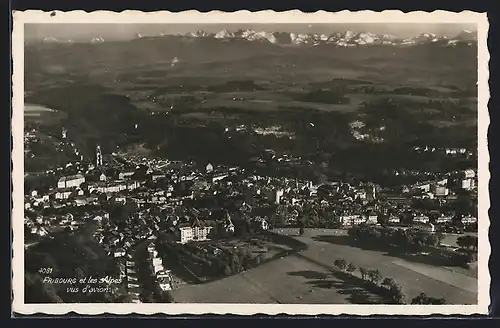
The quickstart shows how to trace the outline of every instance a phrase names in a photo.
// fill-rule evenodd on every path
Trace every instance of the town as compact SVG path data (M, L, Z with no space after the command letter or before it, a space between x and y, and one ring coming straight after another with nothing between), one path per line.
M237 23L205 24L125 24L71 25L32 24L25 26L24 61L24 132L15 135L23 142L24 162L12 164L24 170L24 187L14 186L23 214L16 201L16 220L24 220L24 302L32 304L73 303L280 304L366 304L483 305L484 257L478 256L485 212L477 210L487 181L478 160L487 152L479 123L485 122L484 98L480 100L481 82L478 58L478 27L473 24L369 24L261 24L254 26Z
M78 234L80 230L91 229L91 235L111 259L127 302L174 302L170 292L186 285L203 283L239 273L291 251L290 246L282 244L273 236L287 229L300 236L307 229L335 229L351 236L369 239L378 233L386 244L392 239L402 247L403 240L392 236L404 231L414 231L425 234L422 243L439 248L453 255L471 246L476 250L476 256L466 255L448 265L469 265L477 259L477 174L475 168L438 175L418 172L423 177L419 183L389 188L369 182L326 181L320 184L291 178L259 175L244 168L203 163L173 161L158 158L129 155L118 151L105 155L97 144L94 159L87 160L74 148L75 159L64 165L41 173L37 183L25 189L25 242L27 250L61 234ZM75 147L67 138L67 131L62 129L60 147ZM25 133L25 142L36 142L36 130ZM471 238L457 237L447 244L446 234L476 236ZM273 155L272 159L278 162L290 161L289 157ZM456 150L445 151L455 154Z

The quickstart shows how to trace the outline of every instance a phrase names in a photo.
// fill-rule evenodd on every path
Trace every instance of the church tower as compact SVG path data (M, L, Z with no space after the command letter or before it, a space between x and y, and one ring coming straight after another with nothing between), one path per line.
M99 145L97 145L96 150L96 167L98 167L102 166L103 162L102 158L102 154L101 149Z

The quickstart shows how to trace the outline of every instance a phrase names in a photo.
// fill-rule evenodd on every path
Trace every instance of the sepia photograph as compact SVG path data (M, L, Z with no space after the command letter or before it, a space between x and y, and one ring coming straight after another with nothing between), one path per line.
M278 13L187 13L157 15L136 13L66 13L22 12L14 14L14 31L19 37L14 50L13 166L14 310L47 313L86 312L247 313L353 313L376 314L485 313L489 304L488 179L488 64L486 15L474 13L332 13L316 14Z

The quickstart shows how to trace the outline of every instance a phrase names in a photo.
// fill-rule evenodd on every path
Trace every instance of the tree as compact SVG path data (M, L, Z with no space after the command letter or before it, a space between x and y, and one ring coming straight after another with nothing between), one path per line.
M422 292L418 296L413 298L411 302L411 304L425 305L442 305L446 303L445 299L443 298L439 298L431 297Z
M230 267L231 265L231 270L233 273L237 273L242 271L243 269L242 261L240 259L238 255L239 254L233 254L231 260Z
M348 273L349 272L351 274L356 270L356 266L352 263L349 263L346 269Z
M405 294L403 289L401 285L397 284L395 284L390 288L391 296L394 302L398 304L403 304L405 299Z
M338 263L338 267L340 270L344 272L346 269L348 265L346 260L344 259L340 259Z
M255 266L256 265L258 265L264 261L264 257L263 254L258 254L254 259Z
M374 270L369 270L368 274L370 279L372 283L377 284L379 283L382 278L382 276L378 269Z
M464 236L458 237L456 242L458 246L465 248L473 249L477 249L478 242L478 238L475 236L469 235Z
M396 285L396 283L394 279L390 277L387 277L383 280L382 285L383 286L384 286L390 289L391 288Z
M230 266L226 264L224 267L224 275L227 276L231 275L233 273Z
M440 240L436 234L428 234L426 237L425 244L428 246L434 247L439 245L440 241Z
M366 268L362 267L358 268L359 272L360 271L362 279L365 280L366 280L368 271Z

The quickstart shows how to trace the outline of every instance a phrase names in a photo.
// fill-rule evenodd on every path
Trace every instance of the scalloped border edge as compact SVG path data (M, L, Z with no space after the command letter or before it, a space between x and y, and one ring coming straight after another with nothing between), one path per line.
M111 314L138 314L147 315L164 314L168 315L219 314L251 315L260 314L277 315L281 314L298 315L431 315L440 314L444 315L487 314L490 302L489 285L491 280L488 268L488 263L491 250L488 237L490 200L488 187L490 178L488 144L487 138L490 121L488 110L488 103L490 98L489 79L489 63L490 57L487 44L489 24L486 13L468 11L454 12L439 10L431 12L419 11L405 13L399 10L388 10L377 12L368 10L352 12L347 10L332 13L324 11L309 13L293 10L279 12L268 10L253 12L246 10L231 12L214 11L204 12L193 10L178 12L159 11L155 12L146 12L127 10L121 12L103 11L86 12L82 10L65 12L61 11L50 11L29 10L13 12L12 53L13 64L12 135L13 141L12 156L13 204L11 220L12 224L13 244L12 270L13 298L12 310L16 313L25 314L41 314L61 315L72 313L87 315ZM391 22L418 23L476 23L478 27L478 145L479 161L478 166L479 190L479 274L478 305L415 306L409 305L360 305L278 304L117 304L24 304L24 252L18 251L24 249L22 212L24 203L23 194L24 167L23 154L23 116L20 110L24 106L23 87L24 65L24 24L94 23L146 23L150 24L201 23L209 24L252 23L360 23L387 23Z

